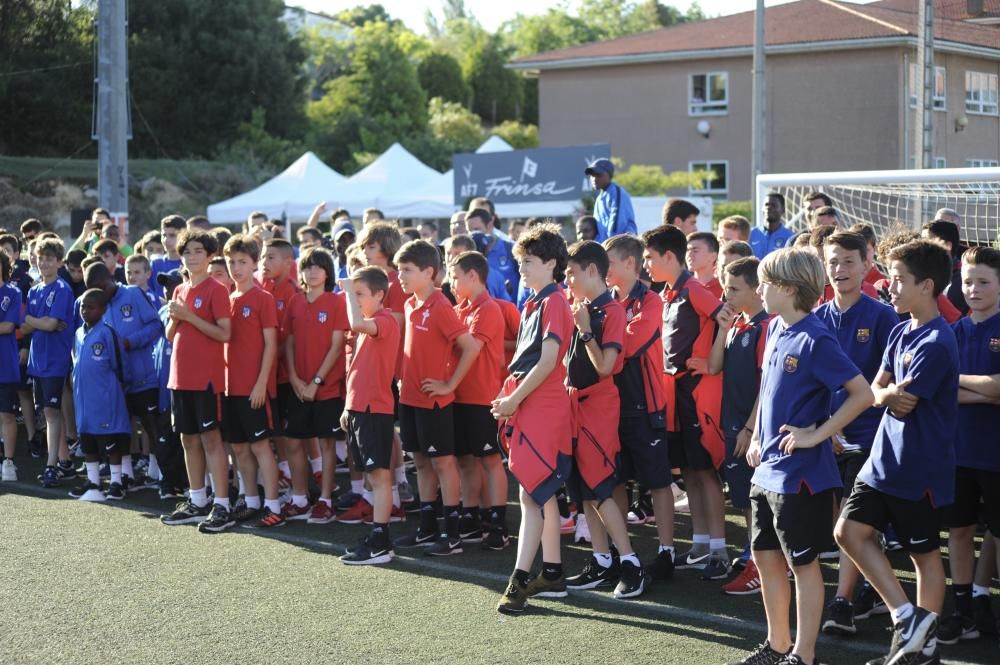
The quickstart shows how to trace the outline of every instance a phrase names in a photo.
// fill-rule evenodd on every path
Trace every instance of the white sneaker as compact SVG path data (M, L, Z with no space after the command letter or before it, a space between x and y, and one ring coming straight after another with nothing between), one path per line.
M588 525L586 515L580 512L577 517L574 538L574 543L584 542L589 543L591 542L591 536Z
M99 489L88 489L83 495L79 497L79 501L92 502L107 502L107 495Z
M3 460L2 467L2 471L0 471L0 479L4 482L13 482L17 481L17 470L12 460Z
M688 497L685 492L681 492L681 497L675 500L675 504L674 506L675 512L690 513L690 509Z

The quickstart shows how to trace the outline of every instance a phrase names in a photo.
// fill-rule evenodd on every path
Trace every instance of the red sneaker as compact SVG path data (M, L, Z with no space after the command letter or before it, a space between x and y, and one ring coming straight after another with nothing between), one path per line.
M308 518L307 523L312 524L327 524L335 520L335 513L332 507L323 501L317 501L312 510Z
M390 514L390 523L394 523L403 522L406 520L406 513L402 506L393 506L392 510Z
M563 535L575 534L576 530L575 513L571 510L570 516L566 518L560 517L560 533Z
M349 509L337 516L336 521L347 524L371 523L373 519L373 506L365 500L362 499Z
M311 507L308 505L301 507L296 506L293 502L288 502L282 508L282 514L286 520L297 520L302 521L309 519L311 512Z
M738 576L729 582L722 586L722 590L725 594L738 596L755 594L761 592L761 580L756 565L751 558L747 563L745 567Z
M312 474L316 483L317 487L322 487L322 475L323 477L322 471L317 471Z
M290 491L292 486L291 478L279 470L279 474L278 485L279 493L284 493Z

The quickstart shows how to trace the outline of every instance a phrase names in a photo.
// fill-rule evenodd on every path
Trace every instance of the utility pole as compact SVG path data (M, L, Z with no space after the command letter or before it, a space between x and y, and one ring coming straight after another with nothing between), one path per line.
M126 0L99 0L97 26L97 117L95 138L98 143L98 175L99 205L107 209L123 230L127 232L128 206L128 181L127 142L129 138L128 90L126 36Z
M752 111L752 172L753 182L750 190L756 192L756 177L764 172L765 160L765 26L765 13L764 0L757 0L755 15L755 32L753 58ZM761 200L754 200L755 219L759 221L761 214Z
M916 81L922 81L922 87L919 91L915 90L917 103L915 129L915 146L914 155L918 168L932 169L933 139L933 96L935 84L935 73L933 53L934 41L933 0L920 0L918 11L918 30L917 53L915 65L919 74Z

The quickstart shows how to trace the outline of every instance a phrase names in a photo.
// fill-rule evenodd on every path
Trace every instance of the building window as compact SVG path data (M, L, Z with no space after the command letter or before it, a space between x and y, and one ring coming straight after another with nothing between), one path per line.
M946 168L946 159L943 157L933 157L933 168L937 169L941 169Z
M972 113L998 115L998 75L979 72L967 71L965 77L965 111Z
M724 197L728 194L728 161L700 161L696 162L689 162L689 172L705 171L711 174L712 177L706 180L702 188L689 187L689 195L704 195Z
M728 74L724 72L713 72L715 73L697 74L691 75L689 81L689 115L722 115L728 113Z
M932 98L932 108L935 110L945 111L946 107L946 71L944 67L935 67L935 71L934 86ZM911 63L909 73L909 83L910 99L909 101L911 108L916 108L918 91L922 90L922 82L918 74L918 69L916 63Z
M966 161L968 167L973 168L977 168L1000 167L1000 161L988 159L970 159Z

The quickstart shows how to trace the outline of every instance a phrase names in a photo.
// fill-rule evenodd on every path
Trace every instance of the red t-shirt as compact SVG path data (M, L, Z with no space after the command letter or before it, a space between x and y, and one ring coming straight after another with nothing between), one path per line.
M704 284L706 288L716 299L721 300L723 299L723 289L718 277L713 277L710 281Z
M390 414L394 413L394 397L391 389L399 347L400 327L388 309L380 309L372 318L376 325L378 332L374 336L366 334L355 335L353 357L347 371L346 385L347 389L346 408L352 411Z
M882 274L876 266L873 266L863 280L866 282L873 285L882 280L888 279L883 273Z
M501 376L505 379L508 374L507 368L514 356L514 349L507 349L505 344L509 341L516 341L517 339L520 322L520 312L515 304L509 301L503 300L495 300L500 307L504 320L504 341L505 345L504 358L504 365Z
M287 335L285 324L288 308L293 298L299 291L296 283L291 277L283 281L277 283L273 280L263 280L262 285L265 291L273 296L277 317L279 332L278 343L281 350ZM284 354L279 352L277 363L277 383L284 384L289 382L287 367Z
M469 333L483 344L479 355L455 392L455 401L462 404L483 405L490 405L500 391L504 367L504 317L499 304L485 291L473 302L465 301L455 306L455 311L463 325L467 328Z
M342 294L324 292L312 303L305 293L296 294L289 303L286 324L287 335L293 337L296 375L308 384L317 374L331 346L333 332L349 330L345 298ZM323 378L324 384L318 387L315 399L320 400L344 397L345 365L341 356Z
M400 403L409 406L430 409L437 405L446 406L454 401L454 394L434 397L427 396L421 389L421 383L426 379L439 379L443 381L449 379L454 367L454 343L466 330L448 300L437 288L419 307L415 296L407 300L405 310L406 323L400 393Z
M383 307L394 314L405 316L405 306L407 299L406 293L402 290L398 277L398 272L391 269L388 273L388 278L389 288L383 300ZM397 358L397 364L394 378L400 378L402 374L402 367L404 356L404 339L406 332L405 327L401 332L399 351Z
M261 288L255 286L243 294L231 293L230 298L231 324L231 339L225 346L226 376L226 394L230 396L250 396L260 372L264 350L264 337L263 330L267 328L278 330L278 320L273 297ZM272 366L268 382L267 390L269 397L274 398L276 394L276 368Z
M210 387L217 393L222 393L225 385L224 343L209 338L192 324L185 322L179 322L174 339L168 388L176 390L204 390ZM213 324L230 317L229 291L221 284L208 276L197 287L185 282L177 287L173 296L174 301L184 304L198 317Z

